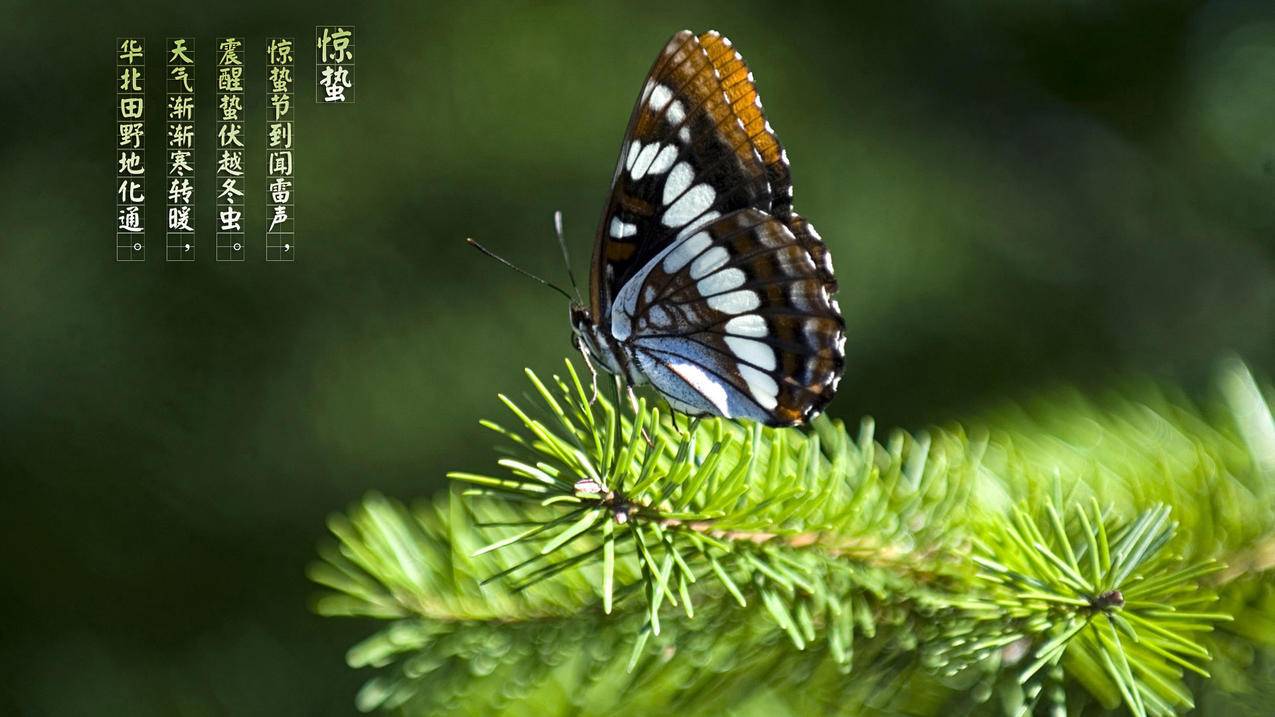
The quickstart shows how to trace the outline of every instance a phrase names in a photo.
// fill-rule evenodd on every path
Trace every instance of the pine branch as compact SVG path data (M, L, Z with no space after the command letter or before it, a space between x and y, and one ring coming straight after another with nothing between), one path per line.
M445 500L409 512L377 496L331 524L341 549L327 551L311 576L334 591L320 600L319 612L400 620L350 653L351 664L391 668L365 687L358 704L365 708L409 705L413 711L492 708L472 665L488 664L506 699L526 699L549 673L571 687L552 704L624 712L643 709L738 710L759 700L828 711L835 705L891 710L912 699L938 699L950 713L974 710L993 696L1010 712L1123 703L1133 715L1168 715L1193 703L1186 675L1207 676L1214 629L1235 614L1212 606L1220 589L1225 606L1246 604L1217 560L1272 532L1269 507L1226 502L1238 494L1264 495L1271 476L1252 446L1265 446L1255 383L1227 393L1236 425L1206 421L1181 398L1142 388L1139 401L1097 407L1074 395L1053 399L1054 413L1015 409L1018 431L971 438L957 428L914 436L897 431L880 445L868 420L853 439L839 423L821 418L808 434L708 419L682 429L643 402L634 409L591 400L571 364L550 387L528 373L537 396L521 405L501 396L520 424L516 430L484 422L507 442L502 474L453 473L465 500ZM784 675L825 675L816 693L805 694L800 678L784 693ZM700 694L680 690L705 670L715 676ZM1249 570L1269 568L1254 542ZM894 691L903 679L926 688ZM685 657L702 642L700 660Z

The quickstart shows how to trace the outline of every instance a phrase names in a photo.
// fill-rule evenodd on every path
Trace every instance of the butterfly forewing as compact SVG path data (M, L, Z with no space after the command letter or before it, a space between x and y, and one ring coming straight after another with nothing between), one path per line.
M765 121L749 71L725 38L713 32L698 36L685 31L673 37L653 67L631 117L598 234L591 279L595 316L606 312L616 288L680 234L737 209L751 207L773 213L776 196L785 212L790 206L791 189L782 150Z

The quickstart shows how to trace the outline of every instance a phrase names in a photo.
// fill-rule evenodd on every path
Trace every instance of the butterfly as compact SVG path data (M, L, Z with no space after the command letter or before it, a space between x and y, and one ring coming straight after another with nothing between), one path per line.
M845 324L833 294L837 287L829 252L812 225L793 210L793 191L787 155L766 118L750 71L730 40L713 31L698 35L686 30L674 35L655 61L632 113L595 240L589 285L589 305L572 304L573 340L586 359L635 386L650 385L675 409L689 415L750 419L774 426L800 425L817 415L833 397L844 368Z

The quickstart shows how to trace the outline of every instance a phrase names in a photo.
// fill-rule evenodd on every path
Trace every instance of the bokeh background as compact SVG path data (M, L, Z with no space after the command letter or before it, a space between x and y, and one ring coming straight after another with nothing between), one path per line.
M63 4L6 2L0 54L5 60L0 216L0 541L0 713L43 715L349 714L362 676L345 667L342 654L370 625L313 617L305 572L328 515L373 489L407 499L440 491L446 469L489 466L491 441L477 420L499 414L497 391L521 391L523 366L552 371L570 350L564 301L467 249L462 238L473 235L535 272L563 277L549 216L561 208L578 275L583 273L625 122L649 64L674 30L717 28L734 39L754 70L770 117L793 159L797 204L832 245L848 327L848 369L831 414L912 428L968 416L1066 382L1096 390L1137 373L1198 388L1221 356L1236 352L1264 377L1275 373L1275 3L974 0L816 4L736 0L711 4L472 2L346 4L333 2ZM264 196L264 86L257 54L268 34L293 34L305 48L317 23L357 25L358 104L336 107L313 104L311 50L301 52L297 129L299 261L266 265L259 237L242 265L212 261L212 38L237 33L250 40L249 157ZM195 264L164 264L158 231L145 264L113 262L112 41L119 34L149 38L152 107L160 107L163 37L198 37L202 243ZM248 222L264 226L264 198L251 197ZM163 202L152 183L150 226L160 227ZM149 172L158 177L162 154L153 148Z

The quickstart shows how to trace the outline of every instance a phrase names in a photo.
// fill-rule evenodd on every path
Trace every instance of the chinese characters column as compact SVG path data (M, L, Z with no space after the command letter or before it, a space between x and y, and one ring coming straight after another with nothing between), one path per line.
M117 130L115 144L117 164L116 195L116 261L144 261L146 244L145 233L145 220L144 71L145 67L144 38L116 38L116 74L118 78L116 93Z
M194 38L169 38L167 66L167 164L168 189L167 202L166 261L194 261L195 230L192 223L193 178L194 90Z
M218 38L217 81L217 161L216 178L219 186L216 198L217 223L216 242L216 261L243 261L245 257L245 235L243 227L244 191L244 156L243 129L244 125L242 39L235 37Z
M266 243L266 261L293 261L295 257L295 203L292 195L294 182L293 151L293 121L294 65L293 40L289 38L269 38L267 46L268 92L267 127L267 158L268 196Z
M351 103L355 102L355 39L353 26L316 26L316 103L330 103L334 102Z

